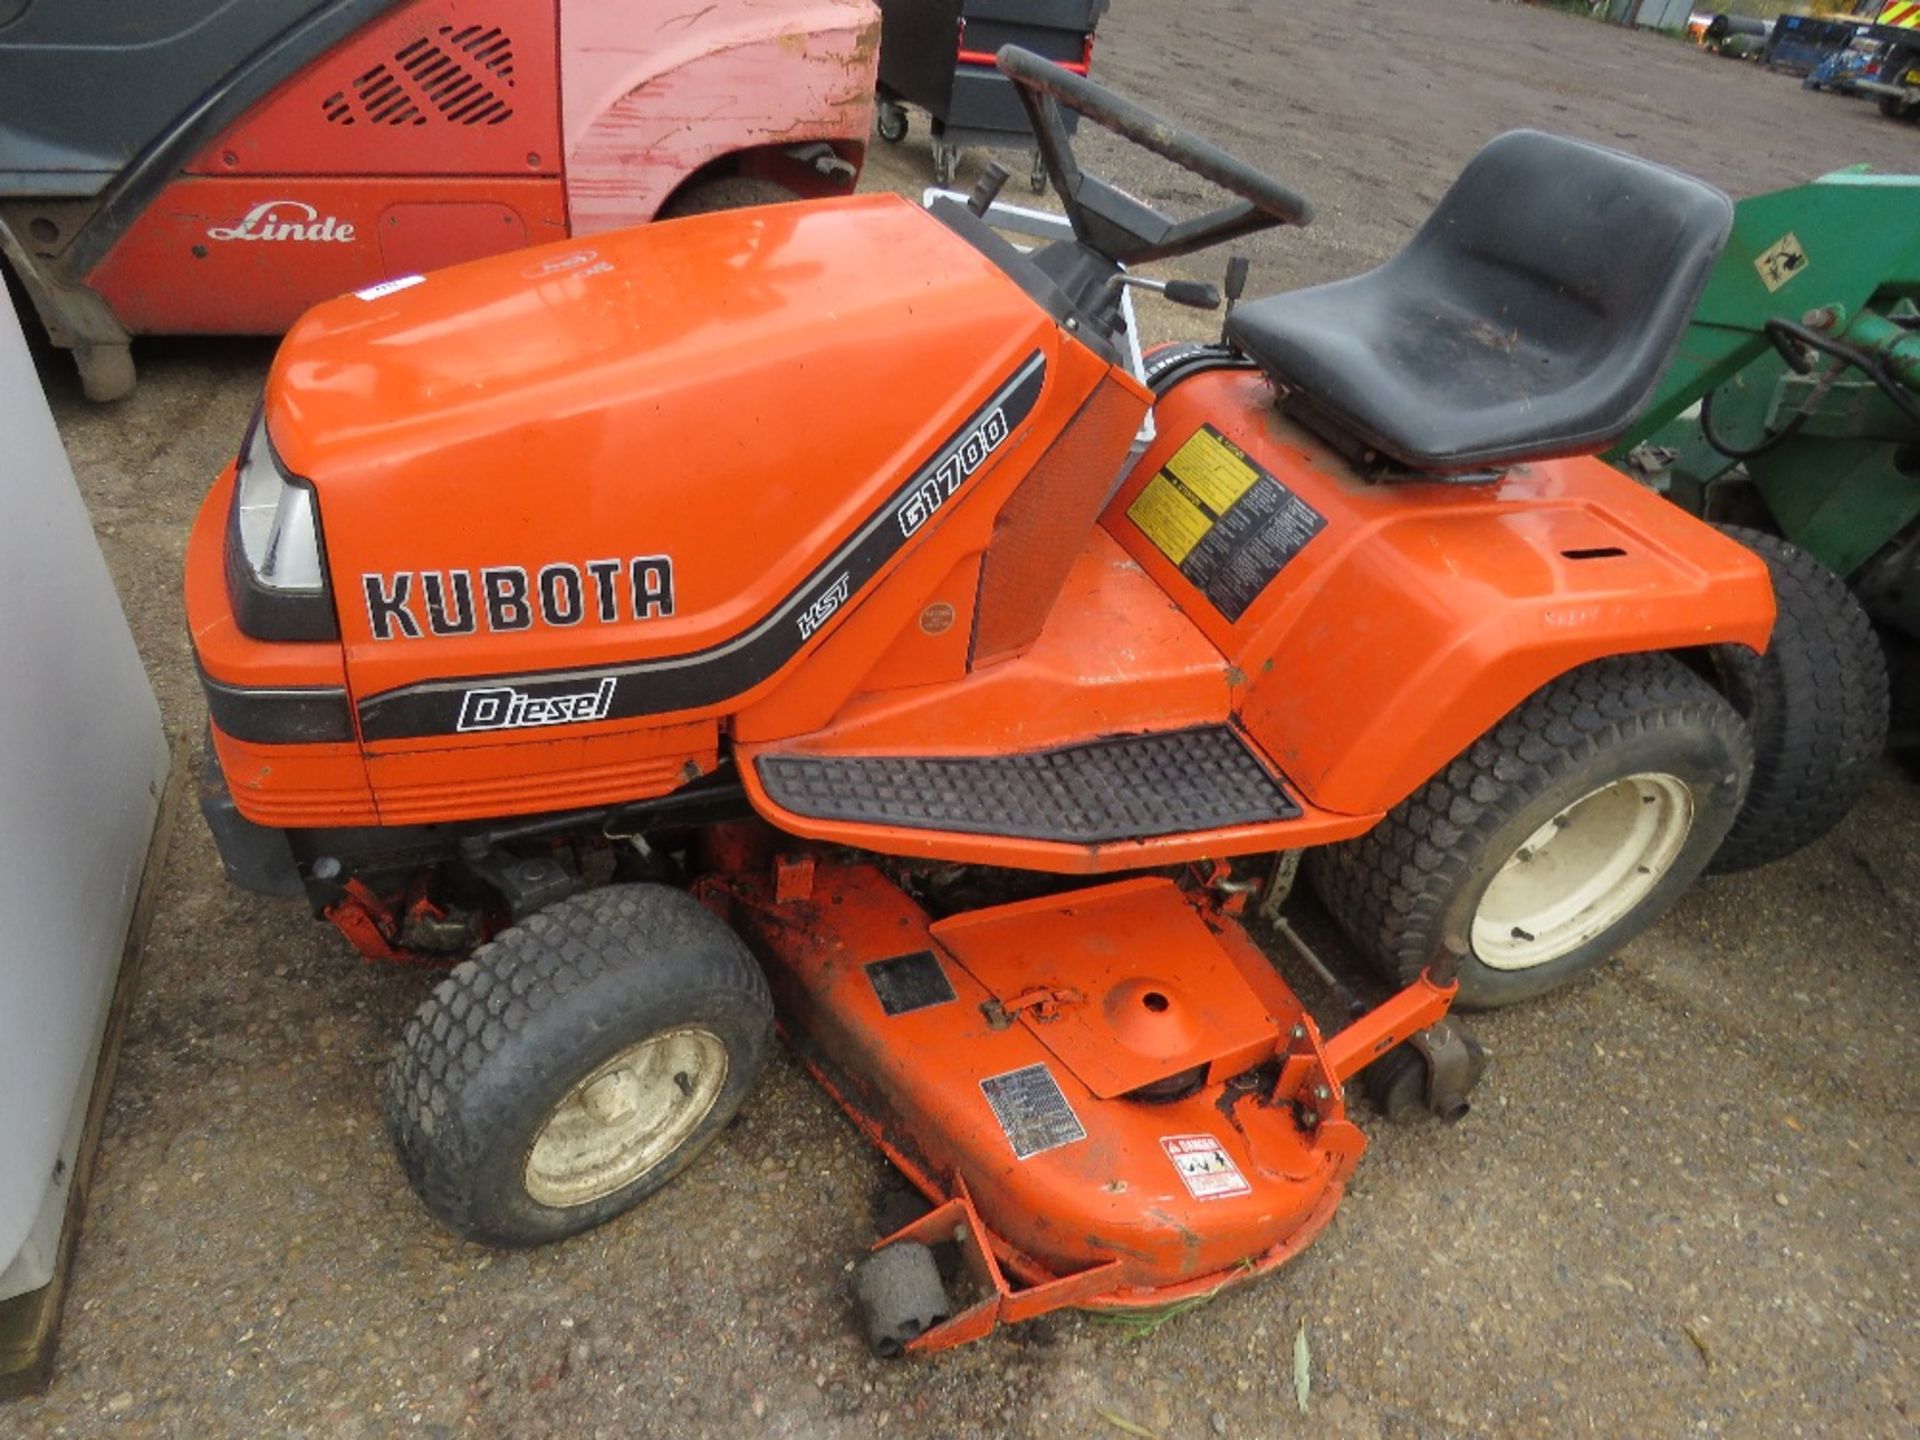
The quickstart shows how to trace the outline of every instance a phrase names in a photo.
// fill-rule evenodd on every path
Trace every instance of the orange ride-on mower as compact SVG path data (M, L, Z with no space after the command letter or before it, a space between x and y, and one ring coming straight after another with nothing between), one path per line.
M872 0L715 0L702 6L654 0L0 0L0 254L18 275L55 343L72 350L91 399L116 399L134 384L130 337L158 333L278 334L318 300L460 261L696 210L851 192L866 150L877 65L879 13Z
M407 290L322 304L287 336L241 456L208 497L190 543L187 602L213 724L205 809L238 882L307 898L370 958L462 957L406 1027L384 1097L403 1167L432 1213L465 1237L508 1246L558 1239L621 1213L687 1165L747 1097L777 1022L807 1068L934 1207L889 1238L856 1274L871 1343L882 1353L938 1348L1058 1307L1160 1307L1278 1267L1324 1227L1363 1148L1344 1089L1361 1070L1406 1057L1393 1097L1457 1115L1479 1064L1449 1005L1498 1006L1560 985L1646 927L1703 868L1740 807L1752 762L1744 721L1712 685L1711 647L1765 648L1774 604L1761 560L1599 462L1665 367L1730 223L1726 198L1684 176L1587 144L1521 131L1486 147L1402 254L1372 274L1232 310L1223 343L1155 351L1143 384L1117 362L1123 269L1311 217L1292 191L1087 81L1010 48L998 62L1020 87L1074 236L1023 254L988 227L993 175L966 205L872 194L704 216L437 272ZM1282 879L1301 850L1331 910L1394 986L1324 1031L1239 923L1261 868ZM1220 209L1177 223L1078 167L1058 116L1061 104L1232 193ZM965 1294L944 1290L929 1247L958 1241ZM1150 409L1158 438L1129 454ZM1189 280L1171 298L1218 303Z

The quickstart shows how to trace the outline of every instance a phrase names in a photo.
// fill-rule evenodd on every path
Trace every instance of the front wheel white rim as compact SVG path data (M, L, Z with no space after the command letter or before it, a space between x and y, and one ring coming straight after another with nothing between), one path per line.
M690 1028L657 1034L624 1049L571 1088L548 1115L529 1148L522 1175L528 1195L538 1203L559 1209L587 1204L621 1190L665 1160L694 1134L717 1102L729 1069L726 1045L709 1030Z
M1690 786L1674 775L1650 772L1633 775L1597 788L1564 808L1535 830L1503 864L1478 902L1470 932L1473 954L1484 964L1497 970L1523 970L1546 964L1585 945L1626 918L1664 878L1682 852L1693 825L1694 801Z

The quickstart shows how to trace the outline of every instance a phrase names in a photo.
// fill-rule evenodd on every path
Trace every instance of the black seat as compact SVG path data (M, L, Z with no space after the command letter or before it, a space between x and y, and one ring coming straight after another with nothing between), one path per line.
M1232 313L1225 335L1269 374L1286 408L1310 427L1418 471L1456 471L1602 450L1633 422L1672 357L1731 226L1732 203L1715 188L1666 168L1585 142L1518 130L1493 140L1470 162L1413 240L1382 267L1349 279L1247 303Z

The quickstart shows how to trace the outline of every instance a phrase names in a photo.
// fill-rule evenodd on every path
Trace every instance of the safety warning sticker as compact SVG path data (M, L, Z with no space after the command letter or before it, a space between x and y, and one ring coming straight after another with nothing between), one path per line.
M1324 517L1210 425L1205 425L1180 447L1129 506L1128 517L1229 620L1238 620L1276 575L1326 524Z
M1794 233L1788 232L1758 255L1753 262L1763 284L1769 293L1776 292L1806 268L1809 260L1804 249Z
M1041 1063L981 1080L982 1089L1017 1158L1023 1160L1086 1138L1086 1133L1047 1066Z
M1251 1187L1217 1139L1209 1134L1162 1137L1162 1145L1191 1194L1198 1199L1222 1198L1250 1193Z

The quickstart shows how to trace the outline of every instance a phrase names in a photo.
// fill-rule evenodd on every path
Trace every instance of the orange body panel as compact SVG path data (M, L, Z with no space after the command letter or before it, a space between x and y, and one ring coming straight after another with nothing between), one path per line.
M338 646L262 642L244 635L234 623L225 586L223 554L227 519L232 503L233 468L227 467L198 511L188 542L185 575L185 601L194 652L202 672L215 682L261 690L345 689L345 669ZM356 743L251 744L211 728L212 739L223 773L241 811L258 824L289 828L379 824L368 781L365 757Z
M1014 286L914 207L889 196L701 217L440 272L421 285L370 304L348 297L313 310L284 343L268 393L267 423L287 467L318 490L350 674L359 699L421 683L567 669L588 672L726 645L773 610L815 563L869 519L878 500L1031 355L1054 355L1058 337ZM623 603L621 620L452 636L377 638L362 594L364 577L514 566L532 577L546 564L670 556L671 598L640 619ZM920 337L928 352L910 390L895 386L899 335ZM683 707L686 714L718 714L751 701L745 692ZM986 462L997 469L1027 444L1023 425ZM858 285L821 283L844 272Z
M743 707L732 724L736 740L752 743L818 732L858 706L855 690L874 692L881 682L873 674L882 660L915 666L910 678L885 687L893 695L943 682L954 685L967 680L974 657L974 624L968 624L964 647L947 636L959 623L929 632L925 607L949 602L972 623L983 583L981 565L1009 501L1072 418L1079 403L1095 386L1138 393L1137 418L1150 398L1129 376L1112 370L1083 347L1069 342L1050 361L1058 377L1037 412L1030 437L1017 436L1005 449L1005 461L974 479L972 491L940 519L937 530L907 553L887 583L885 596L863 597L828 634L813 664L796 670L759 702ZM973 713L975 743L986 754L1001 748L996 729L1005 710L991 703ZM1110 649L1114 633L1100 622L1134 624L1109 608L1092 624L1079 624L1079 641ZM1119 436L1130 435L1137 420L1121 418ZM995 674L999 667L987 666L973 672L982 677ZM1123 443L1114 445L1117 471Z
M334 300L303 319L277 356L264 415L282 464L315 487L349 690L374 809L385 823L481 819L647 799L734 758L754 805L788 832L893 853L1087 874L1322 843L1358 835L1531 692L1581 662L1624 651L1766 641L1772 601L1763 566L1744 550L1592 459L1519 467L1489 485L1371 483L1277 413L1263 381L1245 372L1205 372L1178 385L1154 407L1159 439L1123 479L1120 458L1149 394L1058 326L1007 275L934 217L891 195L711 215L458 266L394 293ZM1296 819L1090 845L800 817L771 802L753 771L758 756L999 756L1114 736L1224 725L1236 728L1301 805ZM1231 619L1128 516L1142 491L1206 425L1318 516L1318 531L1254 582ZM189 591L196 633L230 633L223 595L202 577ZM218 679L245 685L274 668L213 648L202 659ZM1112 500L1064 565L1062 514L1090 511L1113 486ZM243 813L263 817L262 794L234 785ZM1027 643L1019 605L1047 608ZM317 799L289 795L281 808L315 814ZM990 652L977 648L991 594Z
M1280 1016L1268 1011L1193 909L1162 879L1118 882L1062 901L1051 897L948 917L930 926L932 937L1009 1010L1033 1015L1033 1034L1100 1099L1115 1098L1176 1073L1200 1066L1212 1082L1223 1082L1271 1057L1278 1041Z
M1314 804L1347 814L1382 810L1398 802L1538 687L1584 662L1609 654L1730 643L1765 649L1774 609L1766 569L1749 551L1595 459L1585 457L1515 467L1491 485L1370 483L1274 408L1265 380L1245 372L1214 372L1182 383L1156 406L1157 439L1110 505L1103 523L1247 681L1234 707L1248 734ZM1179 448L1209 423L1327 519L1324 529L1279 571L1237 622L1227 619L1127 516L1133 501Z

